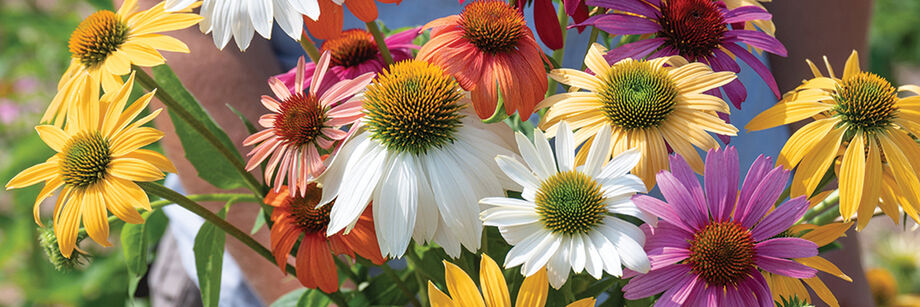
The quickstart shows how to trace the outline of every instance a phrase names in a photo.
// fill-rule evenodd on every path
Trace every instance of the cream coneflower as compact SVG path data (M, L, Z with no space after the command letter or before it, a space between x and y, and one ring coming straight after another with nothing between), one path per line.
M6 189L22 188L44 181L45 185L37 197L33 212L36 223L40 225L39 208L40 203L60 188L53 214L54 227L61 253L66 257L70 257L76 242L81 220L90 238L105 246L110 246L107 210L128 223L143 223L144 219L136 210L140 208L151 209L147 195L135 182L147 182L164 179L164 172L177 172L172 163L159 153L141 148L160 139L164 134L153 128L141 126L159 115L159 109L137 121L133 121L147 106L155 92L146 94L126 108L127 101L133 85L134 77L133 72L125 84L116 92L105 95L101 101L98 97L84 96L88 101L80 102L89 107L70 117L64 130L52 125L37 126L36 130L43 141L57 153L43 163L31 167L21 172L7 183ZM106 106L102 111L98 106Z
M323 161L320 155L332 152L336 143L346 137L347 133L339 128L353 123L363 116L360 99L351 99L375 78L373 73L366 73L353 80L344 80L327 87L322 84L329 67L331 57L329 52L325 52L319 59L319 68L314 70L308 93L304 91L304 57L299 58L293 92L277 77L270 77L268 84L280 101L268 96L262 96L261 102L271 113L261 116L258 123L267 128L246 138L243 143L244 147L259 144L249 152L250 158L246 167L247 171L254 169L268 158L268 163L264 171L265 183L273 186L276 192L280 190L286 178L291 197L298 193L304 195L309 180L318 176L324 169Z
M150 67L162 64L165 60L158 50L188 53L189 49L186 44L172 37L156 33L184 29L197 23L202 18L189 12L197 5L186 6L176 13L165 12L162 3L144 11L137 11L137 0L126 0L116 13L106 10L98 11L84 19L71 35L69 42L69 47L71 54L71 63L58 84L58 92L40 120L46 123L53 122L55 126L62 127L66 114L76 108L86 108L76 103L89 101L79 96L98 96L100 84L106 93L118 91L122 83L121 76L128 74L131 70L131 65ZM90 78L82 78L83 74L88 74ZM84 81L90 85L84 86Z
M240 50L246 50L250 44L255 32L266 39L270 39L274 22L277 22L281 29L289 36L295 40L300 40L303 29L303 19L319 19L321 9L317 0L250 0L246 1L234 0L204 0L199 14L204 18L200 25L200 31L205 34L212 33L214 43L218 49L223 49L233 37ZM178 10L200 0L165 0L165 6L168 11Z
M545 99L537 108L550 107L539 126L552 137L559 123L564 120L576 131L574 136L576 144L584 144L589 147L595 142L594 135L605 125L612 125L613 157L631 148L638 148L642 155L640 163L631 171L643 180L649 189L655 185L655 173L668 169L668 148L683 156L697 173L702 173L703 163L694 146L706 150L719 146L708 132L735 136L737 129L718 117L716 112L729 113L729 107L722 99L703 93L735 80L734 72L713 72L706 64L688 62L682 57L674 56L642 61L626 59L609 66L603 57L604 47L594 43L585 58L585 64L595 75L571 69L555 69L549 75L562 83L585 90L554 95ZM579 164L585 161L587 150L580 150L577 159Z
M777 163L789 169L797 167L791 187L791 195L813 195L827 171L833 171L834 163L840 157L841 166L835 173L839 179L840 195L840 214L846 222L857 213L857 230L862 229L870 220L877 205L895 220L900 214L897 204L914 220L918 220L917 207L920 202L920 147L911 135L920 135L920 92L920 86L908 85L896 88L882 77L860 70L857 51L853 51L846 63L842 76L838 78L826 60L827 76L823 75L811 61L807 62L815 76L788 94L776 105L756 116L745 128L754 131L775 127L810 118L816 120L804 126L792 135L781 151ZM898 92L915 94L904 98L899 97Z
M412 238L421 245L431 240L444 248L449 256L460 256L461 245L474 252L480 247L482 224L479 218L479 199L494 196L504 196L504 189L516 189L515 184L505 176L493 160L496 155L516 156L511 150L512 132L506 125L486 125L466 111L469 101L457 82L437 65L417 60L409 60L393 64L370 85L363 96L365 115L354 133L332 157L327 170L317 179L323 186L323 199L319 204L326 204L334 199L327 235L353 228L367 205L373 200L373 213L377 237L383 256L402 256Z

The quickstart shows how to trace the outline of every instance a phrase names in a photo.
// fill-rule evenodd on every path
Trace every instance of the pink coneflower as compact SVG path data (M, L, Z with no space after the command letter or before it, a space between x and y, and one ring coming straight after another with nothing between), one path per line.
M363 116L361 101L357 99L349 99L369 85L376 73L368 72L354 79L337 82L321 91L317 89L325 87L322 83L328 71L331 58L330 52L324 52L319 60L319 69L313 72L312 80L319 80L310 84L308 93L304 93L305 71L304 57L300 58L297 65L293 90L288 89L281 80L272 76L267 82L280 101L268 96L262 96L261 103L272 112L260 117L259 124L266 128L246 138L243 144L249 146L259 143L247 156L251 156L246 168L250 171L271 156L264 171L266 184L270 183L274 174L274 191L279 191L287 177L287 185L291 186L290 195L294 196L298 190L301 196L305 194L308 179L319 175L324 169L321 155L332 151L336 142L346 137L347 133L339 128L357 121Z
M706 160L704 177L705 193L688 164L678 154L670 158L671 173L663 171L657 174L658 185L668 203L645 195L634 196L632 200L639 208L662 218L649 232L645 248L651 263L650 273L633 277L623 289L627 299L637 299L664 292L655 306L773 306L773 300L768 286L760 271L796 278L809 278L815 276L816 270L791 259L817 256L817 244L801 238L780 235L804 215L809 203L804 196L792 199L773 209L773 205L783 190L790 174L780 167L769 169L774 162L768 157L760 156L750 168L739 193L738 188L739 173L737 152L732 146L724 150L710 150Z
M371 33L361 29L351 29L342 32L336 37L325 41L321 46L322 51L331 53L330 79L338 80L352 79L369 72L380 73L386 65L379 51ZM420 28L414 28L393 34L385 39L385 43L395 62L413 58L412 50L420 48L412 41L419 35ZM296 67L288 72L274 76L282 81L293 93L295 80ZM305 85L310 85L312 80L311 76L316 66L313 62L305 64L304 69L306 74Z
M626 58L641 58L651 54L648 59L679 54L692 62L706 63L716 71L741 72L733 56L742 60L758 73L779 99L780 95L776 82L769 69L741 44L745 44L782 56L787 54L785 47L774 37L759 31L743 29L745 22L771 19L771 14L758 6L744 6L728 10L722 1L702 0L586 0L587 5L613 9L618 12L595 16L575 26L592 25L613 35L640 35L651 34L649 38L626 44L612 50L605 57L611 64ZM740 80L736 80L722 87L731 102L738 108L747 96L746 90ZM715 89L711 94L721 96Z

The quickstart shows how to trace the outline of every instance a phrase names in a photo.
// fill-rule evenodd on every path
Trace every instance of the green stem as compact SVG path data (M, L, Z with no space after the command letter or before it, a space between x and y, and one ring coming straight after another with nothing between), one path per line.
M250 236L241 230L194 201L178 193L159 184L150 182L138 182L137 184L148 193L172 202L192 212L218 227L227 234L234 237L273 264L276 262L270 250L267 249ZM287 264L286 271L290 274L296 276L296 270L291 266Z
M428 296L427 289L428 285L428 281L433 279L422 269L422 261L415 251L414 244L410 244L406 253L408 263L414 274L416 279L419 286L420 295L421 299L427 301Z
M209 143L219 151L233 166L244 180L245 184L252 192L261 197L264 196L261 185L255 177L247 171L241 157L228 148L203 124L194 118L194 117L189 111L182 107L170 93L161 90L156 92L156 97L176 115L187 123ZM139 67L133 66L136 73L136 81L149 91L153 90L160 87L157 81Z
M334 302L337 306L341 307L345 307L349 306L348 302L342 294L342 293L338 291L331 293L326 293L321 291L319 291L323 293Z
M317 48L311 39L308 35L306 31L304 31L301 38L300 43L302 47L312 62L316 63L321 55L320 51Z
M575 297L573 293L572 286L572 282L568 282L563 285L562 289L560 289L567 302L573 302L575 301Z
M381 31L375 21L366 22L366 26L368 30L373 36L377 46L386 64L389 65L393 64L394 62L393 58L385 43L385 39Z
M384 274L391 278L396 284L397 288L409 299L413 306L420 307L422 306L415 294L408 287L405 283L393 269L386 264L378 266L384 271ZM365 264L366 260L360 259L359 261ZM367 262L366 266L371 266L373 265Z
M353 271L352 271L350 266L342 261L338 256L334 256L336 257L333 257L335 263L339 270L344 272L348 278L354 282L356 286L361 282L361 281Z
M588 42L586 51L585 52L585 57L587 57L587 54L591 47L597 40L600 31L597 27L592 27L592 30L590 34ZM582 70L584 71L587 67L587 66L584 62L582 65Z
M839 214L839 203L832 206L827 210L813 219L811 223L818 226L822 226L830 223L837 219L840 215Z
M839 190L835 190L829 195L821 202L817 204L812 208L802 217L801 221L809 221L825 212L830 209L837 207L839 199Z

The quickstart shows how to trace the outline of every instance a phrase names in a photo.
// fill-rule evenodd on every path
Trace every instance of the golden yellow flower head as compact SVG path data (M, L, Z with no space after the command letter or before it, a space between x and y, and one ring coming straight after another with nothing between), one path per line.
M93 96L82 96L80 103L88 107L71 114L64 129L51 125L36 126L36 130L43 141L57 153L42 163L28 168L17 175L6 184L7 189L27 187L41 182L45 183L33 207L34 220L40 225L39 210L40 203L60 188L53 214L55 236L62 255L69 258L76 245L81 219L90 238L105 246L109 246L107 211L111 211L116 217L131 223L140 223L144 221L136 209L140 208L151 209L146 193L135 182L155 181L164 178L164 172L175 172L175 166L160 153L141 148L158 140L164 135L156 129L141 126L158 116L160 109L138 120L133 121L148 104L155 92L146 94L130 105L126 105L133 86L134 73L118 91L107 94L101 98Z
M806 61L815 76L785 95L779 103L755 117L747 126L747 130L760 130L787 124L810 118L814 120L793 134L782 149L776 163L788 169L797 168L791 187L792 196L816 194L826 172L836 172L840 188L840 213L846 222L856 213L858 218L857 230L864 229L877 206L897 224L901 211L919 221L916 204L920 204L920 148L912 136L920 134L920 92L920 86L908 85L897 88L883 78L860 69L857 51L853 51L846 63L843 74L838 79L825 56L826 76L810 61Z
M540 124L540 128L547 131L547 135L553 136L560 121L567 121L575 131L575 142L586 146L578 152L577 161L583 163L596 134L602 126L609 124L612 128L612 157L637 146L644 156L633 171L651 189L655 184L655 175L658 171L668 169L668 145L675 152L683 156L695 171L703 172L703 163L694 146L706 150L717 147L718 143L709 133L736 135L737 129L720 118L716 112L729 113L729 106L721 99L703 92L725 85L736 78L732 72L714 72L703 63L690 63L680 56L658 58L646 61L628 59L609 65L603 57L604 47L594 43L585 58L585 64L593 74L571 69L556 69L550 72L550 77L573 88L570 92L551 96L542 101L536 108L550 107Z
M488 255L483 253L480 266L480 282L482 286L482 293L470 277L457 265L444 261L445 269L445 280L450 296L440 291L430 280L428 284L429 301L433 307L474 306L512 306L509 291L501 269ZM521 286L514 306L541 307L546 304L549 285L545 268L535 274L525 278ZM587 307L594 306L596 302L594 298L587 298L569 303L566 307Z
M71 53L71 63L59 82L57 93L40 121L61 127L72 109L80 108L76 103L81 100L80 96L93 96L98 94L100 84L105 92L113 92L118 90L122 83L121 76L128 74L131 70L131 65L150 67L166 62L158 50L189 53L187 45L175 38L157 33L187 28L199 22L201 17L190 12L198 3L177 12L165 12L163 2L145 11L138 11L137 0L126 0L116 12L105 10L95 12L82 21L70 36L69 49Z

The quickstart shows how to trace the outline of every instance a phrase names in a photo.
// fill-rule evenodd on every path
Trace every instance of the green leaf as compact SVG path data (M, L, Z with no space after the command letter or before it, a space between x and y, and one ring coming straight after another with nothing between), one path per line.
M243 182L238 172L231 166L234 164L230 161L208 142L177 114L169 108L169 114L184 150L186 158L190 161L198 173L199 177L207 181L216 187L223 189L232 189L243 186ZM178 79L170 68L166 64L153 67L153 76L162 88L156 90L167 92L198 121L202 123L208 130L218 138L221 143L239 157L239 153L233 143L227 135L201 105L195 97L191 95Z
M146 224L133 224L127 223L122 227L121 237L122 245L125 256L125 260L128 270L132 275L139 276L143 276L147 270L147 238L145 234Z
M231 105L229 104L225 104L230 110L236 114L241 121L246 127L248 132L251 134L258 132L258 130L248 118L247 118L239 111Z
M88 1L95 9L100 10L109 10L113 11L115 10L114 5L112 0L88 0Z
M391 305L406 306L410 301L398 287L392 278L385 274L381 274L370 279L367 287L361 290L362 294L375 305ZM400 279L404 281L410 292L417 293L419 288L411 270L396 271Z
M297 307L311 307L328 306L332 301L324 294L318 290L314 289L306 289L297 301L296 304Z
M308 290L304 288L299 288L301 289L296 289L282 296L270 305L270 307L293 307L297 306L300 299Z
M202 301L202 306L207 307L213 307L218 306L222 271L222 264L226 235L222 230L212 223L205 222L197 233L194 244L193 249L195 256L196 269ZM225 218L231 201L217 215L222 218Z
M260 208L260 209L257 215L252 229L250 233L250 234L254 234L260 230L266 223L265 213L263 208Z

